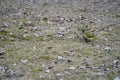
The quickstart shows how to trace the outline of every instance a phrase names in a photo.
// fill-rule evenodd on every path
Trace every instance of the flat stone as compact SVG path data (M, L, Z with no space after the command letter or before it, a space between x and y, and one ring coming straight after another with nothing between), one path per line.
M63 72L67 75L70 75L73 74L67 71Z
M21 60L22 63L25 64L29 61L27 60Z
M118 76L117 76L113 79L116 80L120 80L120 77Z
M71 70L75 70L75 68L76 67L72 66L67 69Z
M50 70L48 69L45 70L46 73L50 73Z
M63 60L65 59L61 56L57 56L57 59L59 60Z
M57 73L56 76L63 76L65 74L61 73Z

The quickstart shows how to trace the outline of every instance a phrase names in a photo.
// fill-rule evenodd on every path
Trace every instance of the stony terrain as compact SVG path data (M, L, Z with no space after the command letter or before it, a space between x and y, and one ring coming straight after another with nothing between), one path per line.
M120 22L120 0L0 0L0 80L120 80ZM85 31L89 32L88 36L83 32Z

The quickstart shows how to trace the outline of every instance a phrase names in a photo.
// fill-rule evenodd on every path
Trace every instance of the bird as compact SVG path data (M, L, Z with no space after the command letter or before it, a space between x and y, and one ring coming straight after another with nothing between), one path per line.
M82 30L82 37L85 42L87 42L87 43L92 41L95 40L95 35L89 31L85 30Z

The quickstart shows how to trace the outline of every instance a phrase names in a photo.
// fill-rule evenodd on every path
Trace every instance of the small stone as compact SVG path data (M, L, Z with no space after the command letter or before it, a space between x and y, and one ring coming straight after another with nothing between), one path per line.
M42 73L39 77L43 79L44 77L45 79L45 77Z
M30 35L30 34L24 34L23 37L31 36Z
M102 72L98 72L97 75L99 75L102 76L100 75L104 76L106 74Z
M85 69L87 67L83 66L80 66L80 69Z
M37 47L33 46L33 50L36 50L36 48Z
M39 26L35 26L34 25L33 30L38 30L39 28Z
M4 52L1 48L0 51L0 55L4 55L5 54L5 50Z
M25 64L29 61L27 60L21 60L22 63Z
M113 60L114 65L115 64L119 62L119 60Z
M8 25L10 24L5 22L2 24L6 27L10 26Z
M118 76L117 76L113 79L116 80L120 80L120 77Z
M108 39L106 38L103 39L106 41L108 41Z
M61 31L65 31L66 28L64 27L59 27L60 32Z
M50 73L50 70L48 69L45 70L46 73Z
M88 80L92 80L89 78L85 79Z
M22 23L26 26L33 26L35 25L31 22L33 21L27 21L29 22Z
M65 80L61 78L61 79L58 80Z
M19 26L23 26L24 25L22 21L21 23L20 21Z
M105 47L104 50L107 51L112 51L112 48L110 47Z
M42 67L46 67L46 65L44 64L42 64Z
M6 72L6 76L9 77L10 77L17 74L17 73L12 70L13 69L8 69Z
M72 66L67 69L71 70L75 70L75 68L76 67Z
M67 71L63 72L67 75L70 75L73 74Z
M39 37L39 34L38 33L34 33L35 36L38 37Z
M5 68L1 66L0 67L0 74L4 74L5 72Z
M57 59L59 60L63 60L65 59L61 56L58 56Z
M56 76L63 76L65 74L61 73L57 73Z
M25 32L23 33L28 33L28 31L26 30L22 30Z
M15 63L12 65L16 66L18 64Z

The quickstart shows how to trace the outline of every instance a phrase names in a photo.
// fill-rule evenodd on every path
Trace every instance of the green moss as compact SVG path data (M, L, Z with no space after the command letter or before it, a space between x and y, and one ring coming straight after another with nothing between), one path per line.
M49 60L51 59L50 55L45 55L41 56L42 59Z
M14 51L14 49L10 47L10 48L7 49L8 52Z
M47 37L53 37L53 35L51 34L46 34Z
M0 30L0 35L4 35L3 36L8 34L10 32L6 30Z
M43 68L41 67L30 66L30 69L34 72L42 72L43 70Z
M44 41L44 37L42 36L41 36L36 39L39 41Z
M6 2L8 0L2 0L0 1Z
M77 80L75 78L71 77L69 78L67 79L69 80Z
M11 37L17 39L18 38L17 35L13 34L10 34L12 35L8 35Z
M36 36L31 34L27 34L24 36L24 40L29 40L27 41L34 39L35 37Z

